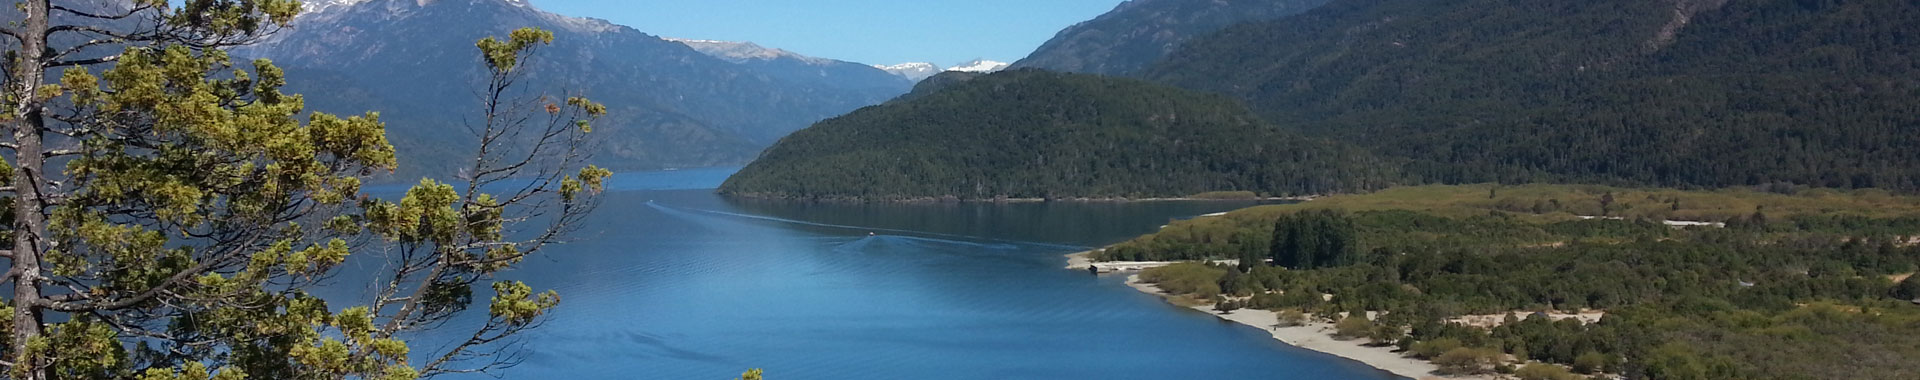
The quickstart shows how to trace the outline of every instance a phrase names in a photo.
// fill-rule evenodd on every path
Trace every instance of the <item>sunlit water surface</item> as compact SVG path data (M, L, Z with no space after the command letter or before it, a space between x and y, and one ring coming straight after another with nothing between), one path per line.
M1246 207L1246 202L1065 203L858 205L728 200L711 192L734 168L620 174L612 180L605 201L573 243L546 252L504 276L561 293L564 301L543 326L527 334L521 364L502 373L508 379L728 379L749 368L764 368L769 379L1397 379L1389 374L1341 359L1280 344L1257 329L1170 305L1122 285L1123 278L1062 269L1065 254L1151 232L1170 220ZM426 352L471 321L456 321L438 332L416 337L416 350ZM478 289L481 306L468 314L483 314L489 290Z

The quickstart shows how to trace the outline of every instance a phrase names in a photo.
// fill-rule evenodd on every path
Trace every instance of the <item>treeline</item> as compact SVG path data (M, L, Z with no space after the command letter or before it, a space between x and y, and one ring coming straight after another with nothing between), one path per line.
M1647 2L1641 1L1337 0L1307 13L1277 20L1244 24L1192 41L1140 76L1154 81L1236 96L1280 127L1363 146L1382 156L1408 159L1406 183L1555 182L1702 188L1790 183L1820 187L1920 190L1920 134L1920 103L1913 102L1920 78L1920 3L1905 0L1715 1Z
M1473 214L1454 209L1412 205L1425 210L1378 209L1344 212L1281 206L1279 215L1264 219L1231 218L1175 224L1154 235L1108 248L1107 258L1242 258L1241 267L1185 264L1147 271L1141 278L1204 301L1230 295L1231 306L1296 311L1338 321L1339 335L1394 347L1405 355L1432 360L1447 372L1523 372L1527 363L1545 363L1585 374L1610 373L1650 379L1830 379L1903 378L1919 372L1920 335L1920 279L1908 277L1920 267L1920 251L1908 237L1920 234L1913 218L1760 212L1725 228L1706 226L1677 228L1647 219L1568 219L1486 210ZM1595 324L1523 312L1604 311L1605 317ZM1471 326L1455 319L1461 316L1510 314L1495 327ZM1350 259L1325 260L1316 255L1351 255ZM1552 372L1537 364L1527 372ZM1271 264L1246 260L1263 255Z
M721 193L778 198L887 200L943 198L960 199L1111 197L1174 197L1213 191L1248 191L1271 196L1360 191L1380 188L1397 181L1395 166L1346 145L1282 133L1248 112L1235 100L1130 79L1016 70L945 84L945 88L828 120L785 138L721 186Z

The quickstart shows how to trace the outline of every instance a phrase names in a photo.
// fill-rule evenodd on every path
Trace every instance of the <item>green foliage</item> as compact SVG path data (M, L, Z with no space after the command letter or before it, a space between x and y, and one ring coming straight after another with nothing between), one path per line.
M1613 367L1613 360L1605 354L1589 351L1576 357L1572 364L1572 371L1584 374L1595 374Z
M1108 248L1105 256L1144 259L1234 257L1247 247L1232 236L1271 234L1275 220L1338 216L1352 224L1353 244L1363 253L1352 265L1299 270L1257 264L1244 273L1185 263L1181 283L1232 283L1253 296L1243 306L1255 308L1299 308L1322 315L1361 311L1380 312L1377 321L1346 317L1335 328L1340 336L1401 345L1408 356L1434 360L1464 373L1496 366L1473 348L1592 373L1711 379L1896 378L1916 367L1900 358L1920 354L1920 345L1907 338L1920 332L1920 307L1908 301L1916 280L1901 277L1920 267L1920 249L1903 242L1920 232L1911 208L1875 192L1812 192L1801 195L1757 194L1739 191L1688 192L1572 186L1506 186L1490 201L1485 189L1448 186L1392 190L1370 195L1332 197L1301 204L1261 207L1176 223L1154 234ZM1739 215L1761 207L1778 216L1764 228L1672 227L1646 220L1580 219L1564 214L1530 215L1499 211L1513 199L1564 199L1566 204L1593 202L1611 193L1621 215L1636 215L1643 201L1681 199L1704 214ZM1605 310L1605 319L1591 324L1513 310ZM1459 315L1507 314L1496 327L1475 327L1449 321ZM1345 214L1324 211L1338 207L1363 210Z
M528 52L536 46L553 44L554 36L552 32L533 28L523 28L512 31L507 39L503 41L490 36L482 39L475 46L480 50L488 68L500 73L512 73L521 61L520 55Z
M1653 2L1636 1L1339 0L1300 15L1239 25L1189 42L1140 76L1163 83L1237 96L1279 126L1368 147L1384 156L1412 159L1405 172L1417 182L1568 182L1693 187L1722 187L1787 183L1820 187L1920 189L1920 156L1903 153L1920 142L1912 127L1920 122L1920 111L1908 106L1920 83L1919 46L1905 39L1920 23L1920 4L1902 0L1817 1Z
M1408 355L1417 358L1430 360L1437 358L1442 354L1462 347L1460 340L1456 338L1446 337L1448 338L1440 338L1424 340L1412 344L1410 349Z
M1518 368L1514 373L1515 377L1521 380L1576 380L1582 377L1572 374L1564 367L1549 364L1537 363L1531 363Z
M1173 265L1149 269L1141 272L1140 277L1141 281L1154 284L1166 291L1175 294L1192 294L1198 299L1211 299L1222 293L1217 280L1224 276L1228 270L1199 263L1181 263Z
M398 166L378 114L344 118L305 111L302 96L282 93L283 72L265 59L237 68L221 48L288 22L300 6L296 0L212 1L141 2L145 9L120 18L156 16L164 24L109 43L141 42L100 60L111 65L83 65L19 51L31 57L12 59L5 109L34 111L9 114L12 172L4 232L13 281L5 308L9 338L0 346L9 378L272 379L409 379L449 372L449 360L412 363L415 353L399 335L440 325L471 302L469 285L506 268L552 239L565 225L556 226L543 238L509 242L511 221L548 208L524 203L550 201L537 195L557 192L558 177L526 187L529 192L497 197L474 190L490 177L480 175L464 188L424 179L396 204L361 193L363 177ZM366 247L379 247L393 276L376 298L335 308L307 292ZM474 340L493 343L532 325L559 301L552 292L536 294L522 283L500 282L487 326L478 328ZM16 9L31 16L8 36L29 39L67 26L46 26L49 11L68 19L75 10L29 0ZM555 219L576 222L607 172L588 166L579 176L580 198L559 199ZM17 80L67 66L57 84L34 86ZM467 358L477 342L427 354ZM507 54L490 62L503 70L522 57ZM597 104L570 104L582 114L597 115ZM578 164L578 157L551 154L565 166ZM540 31L516 31L516 41L534 39ZM483 151L481 163L503 158ZM505 47L525 54L527 45ZM87 19L115 19L110 13Z
M984 75L917 98L864 109L820 123L787 137L722 185L721 193L776 198L877 200L1117 197L1177 197L1211 191L1250 191L1268 195L1316 194L1374 189L1395 180L1396 174L1383 162L1337 144L1280 133L1232 100L1134 80L1025 70Z
M1335 337L1345 340L1356 339L1369 336L1373 332L1374 324L1363 314L1352 314L1338 321L1335 325Z
M1308 318L1305 314L1298 310L1289 309L1277 312L1278 327L1293 327L1307 324Z
M1300 270L1352 265L1357 259L1358 244L1353 220L1344 214L1331 210L1322 210L1317 212L1307 212L1282 216L1275 221L1271 240L1272 244L1269 255L1274 265Z
M1221 314L1230 314L1234 311L1242 308L1241 304L1236 301L1227 299L1223 297L1216 297L1214 310Z
M1464 375L1483 374L1489 372L1498 361L1501 354L1497 351L1486 349L1461 347L1446 351L1438 356L1433 361L1439 368L1438 372L1442 374L1455 375Z

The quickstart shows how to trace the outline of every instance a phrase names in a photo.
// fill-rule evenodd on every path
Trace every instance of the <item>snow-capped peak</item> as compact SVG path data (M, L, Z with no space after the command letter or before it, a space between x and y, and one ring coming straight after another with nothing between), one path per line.
M713 57L738 63L753 60L770 60L784 58L789 58L812 64L827 64L834 61L826 59L811 57L776 48L767 48L751 42L740 42L674 38L663 38L664 40L682 43L702 53Z
M368 1L369 0L301 0L303 6L302 11L308 14L346 8Z
M892 65L872 65L875 67L884 70L932 70L938 68L934 64L925 62L911 62L907 63L904 63Z
M941 72L938 66L931 63L919 62L910 62L901 64L889 65L872 65L876 68L887 72L916 82L925 79Z
M946 71L953 71L972 72L987 73L996 72L1006 68L1011 65L1008 63L982 59L975 60L960 64L946 69Z
M601 19L566 16L544 11L535 7L527 0L475 0L453 1L447 4L440 4L449 0L299 0L302 4L302 11L299 18L304 20L295 23L332 19L342 17L346 14L371 12L376 15L383 14L390 19L404 18L424 8L443 5L463 7L487 4L498 4L516 8L525 14L551 23L553 28L561 28L582 33L606 33L626 28Z

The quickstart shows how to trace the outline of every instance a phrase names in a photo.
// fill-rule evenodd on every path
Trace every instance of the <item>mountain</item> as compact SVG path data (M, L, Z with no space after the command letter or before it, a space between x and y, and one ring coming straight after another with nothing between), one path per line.
M522 0L310 0L291 28L261 43L233 50L235 56L272 58L288 71L291 92L306 94L309 110L356 114L367 109L381 112L391 139L402 150L400 178L453 172L469 151L464 125L479 113L475 93L484 83L474 41L486 36L501 36L517 27L538 27L556 33L555 44L541 48L526 68L525 89L583 95L610 106L610 114L595 127L595 162L616 169L711 166L746 162L770 142L813 122L889 99L907 91L912 84L863 65L785 55L757 58L716 58L681 42L671 41L602 20L564 16L542 11Z
M722 185L723 194L776 198L882 200L1101 197L1176 197L1211 191L1251 191L1275 196L1373 189L1395 178L1391 165L1343 145L1286 134L1259 120L1233 100L1130 79L1018 69L979 76L920 97L867 108L825 121L786 137Z
M1716 187L1786 183L1830 187L1875 187L1920 190L1920 112L1912 100L1920 90L1920 5L1906 0L1755 1L1696 0L1566 0L1517 2L1502 0L1339 0L1298 16L1237 26L1190 42L1142 75L1150 80L1238 97L1283 128L1367 146L1379 154L1414 159L1413 175L1437 182L1546 181L1689 187Z
M976 72L977 73L990 73L1002 70L1010 66L1009 63L995 61L983 59L976 59L946 69L945 71Z
M938 67L931 63L919 62L912 62L893 65L875 65L874 67L892 74L905 78L910 81L917 82L938 74L942 71Z
M1189 40L1212 33L1241 22L1268 20L1297 14L1324 4L1329 0L1131 0L1122 3L1112 10L1091 20L1080 23L1063 30L1024 59L1012 64L1012 68L1037 68L1055 71L1115 75L1127 75L1151 65Z
M908 93L889 101L888 104L913 100L933 94L952 86L984 76L992 73L960 71L943 71L920 81Z
M665 40L681 43L709 56L735 63L785 82L869 93L874 96L868 103L875 103L905 92L913 85L913 81L868 65L844 61L806 56L780 49L762 47L756 43L669 38Z

